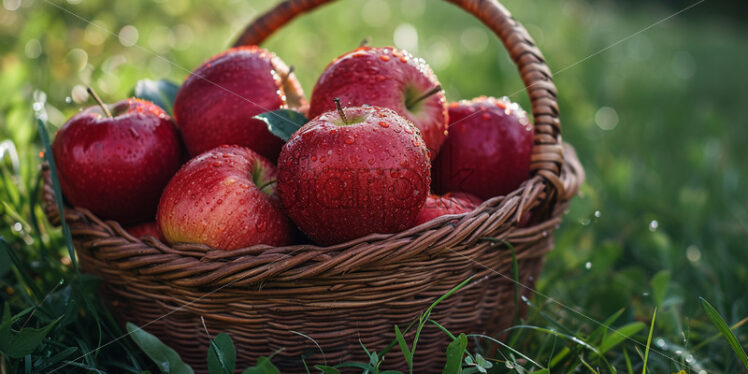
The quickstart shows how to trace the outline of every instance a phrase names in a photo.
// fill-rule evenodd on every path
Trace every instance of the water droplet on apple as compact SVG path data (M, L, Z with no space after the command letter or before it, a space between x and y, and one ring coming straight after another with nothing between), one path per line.
M367 161L369 165L372 165L377 161L373 158L372 158Z
M388 128L389 126L389 124L387 122L381 121L380 120L379 124L381 127Z
M320 162L322 163L326 162L326 158L327 157L323 156L320 158Z
M218 205L220 205L224 202L223 201L222 199L218 199L217 202Z

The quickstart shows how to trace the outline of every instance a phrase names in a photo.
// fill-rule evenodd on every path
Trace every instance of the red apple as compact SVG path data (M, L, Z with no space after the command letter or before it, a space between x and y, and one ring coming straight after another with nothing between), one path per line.
M283 144L282 140L271 133L264 122L252 118L257 114L288 107L296 108L306 105L301 87L294 75L278 57L264 49L253 46L233 48L211 58L190 74L177 93L174 104L174 115L188 151L191 157L224 144L238 145L248 147L261 155L275 161Z
M236 146L221 146L202 154L186 163L170 181L163 193L158 208L157 221L164 238L170 243L184 242L205 244L214 248L230 250L261 244L280 246L289 244L292 234L292 228L288 219L283 213L275 192L276 169L271 162L249 149Z
M441 193L460 191L467 192L484 199L507 194L515 189L530 176L530 163L533 145L533 129L525 113L516 103L512 103L505 98L480 97L472 100L449 103L449 133L440 153L433 165L434 192Z
M444 215L466 213L471 211L478 207L482 202L482 200L471 194L459 192L449 193L441 196L433 194L428 196L424 205L419 213L414 226L416 226Z
M411 122L419 129L432 159L437 155L446 135L448 117L445 96L437 79L433 72L423 59L413 57L408 52L389 47L379 48L362 47L336 58L325 70L314 87L310 104L309 117L314 117L331 110L335 109L333 98L338 97L344 107L352 106L371 105L390 108Z
M282 150L278 163L278 193L288 214L301 230L315 242L322 245L340 243L372 233L389 233L401 231L411 226L424 203L430 182L430 164L427 151L416 127L390 109L369 106L347 108L343 110L327 112L313 119L296 132Z
M164 240L161 234L157 223L153 221L133 226L127 227L124 229L133 236L139 238L148 236L152 236L160 240Z
M72 117L58 132L52 146L63 194L72 205L87 208L101 218L115 220L124 225L145 221L154 217L161 192L181 164L182 150L178 132L171 119L162 109L150 102L138 99L128 99L106 107L112 117L100 107L90 107Z

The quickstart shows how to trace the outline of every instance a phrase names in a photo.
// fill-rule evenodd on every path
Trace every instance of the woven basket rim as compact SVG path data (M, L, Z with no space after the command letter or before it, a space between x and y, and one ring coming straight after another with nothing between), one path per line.
M186 243L170 246L153 237L136 238L130 234L116 221L102 220L86 208L65 206L65 218L76 240L85 239L86 247L96 247L99 252L106 251L104 255L114 268L132 268L178 287L227 286L250 286L270 279L289 281L322 275L327 276L341 275L369 266L388 264L416 256L434 257L458 244L477 243L485 236L510 243L526 241L549 235L559 223L567 202L584 178L584 172L572 147L565 145L567 154L561 176L569 194L554 210L550 218L525 228L516 228L516 222L525 212L543 203L543 178L536 176L523 183L521 187L508 195L491 198L469 213L444 216L399 233L370 235L328 247L305 244L276 247L261 244L228 252L203 245ZM47 163L42 165L43 181L42 200L45 213L52 224L60 224L60 219L55 200ZM187 272L185 277L174 278L174 273ZM502 232L498 237L493 235L497 230Z

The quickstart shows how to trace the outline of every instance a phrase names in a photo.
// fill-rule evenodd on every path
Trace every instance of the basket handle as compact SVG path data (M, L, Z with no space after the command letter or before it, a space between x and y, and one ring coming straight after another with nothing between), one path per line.
M557 98L557 91L552 79L552 75L540 51L523 26L511 16L510 12L496 0L445 0L462 8L480 20L500 38L518 68L530 98L534 124L534 145L531 162L531 171L545 179L553 189L548 197L552 200L565 196L564 185L560 177L561 167L564 161ZM259 45L275 31L299 15L312 10L319 6L336 0L285 0L272 9L249 24L235 42L233 46L252 45Z

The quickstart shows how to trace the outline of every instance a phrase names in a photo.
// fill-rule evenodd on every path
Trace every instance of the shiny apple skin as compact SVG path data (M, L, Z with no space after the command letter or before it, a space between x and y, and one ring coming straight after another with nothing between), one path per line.
M115 117L107 117L99 107L90 107L70 118L57 133L52 146L63 195L72 205L89 209L102 219L112 219L124 225L153 220L161 193L168 182L181 165L182 157L182 147L177 129L169 116L158 106L140 99L126 99L109 107Z
M233 146L221 146L193 158L179 170L166 187L160 201L157 216L159 227L165 239L170 243L197 243L224 250L232 250L259 244L281 246L289 243L293 234L290 222L282 211L275 192L276 169L271 162L248 148ZM256 182L253 178L255 173L260 173ZM260 186L265 186L261 191Z
M432 160L438 153L446 136L448 116L444 92L441 91L425 99L412 108L407 108L406 101L412 96L418 97L440 84L437 77L423 59L417 58L404 51L391 47L361 47L335 59L325 70L315 85L310 102L309 117L316 117L322 113L335 109L333 98L338 97L344 107L368 105L386 107L392 109L415 125L419 129L429 151Z
M448 135L439 155L433 163L433 190L440 194L460 191L470 193L485 200L495 196L505 195L514 190L530 176L530 164L534 138L533 129L524 112L519 106L504 98L480 97L472 100L450 103L449 108L450 123Z
M444 215L457 214L471 212L482 203L481 199L473 195L462 192L456 192L443 195L429 194L425 203L418 215L414 226L427 222Z
M224 144L244 146L275 162L284 142L270 132L265 123L251 117L262 113L288 107L288 102L298 105L306 105L301 88L293 72L285 79L289 69L278 57L264 49L251 46L230 49L209 59L189 75L177 93L174 105L174 115L190 156L194 156ZM294 91L286 93L285 88ZM289 101L285 100L288 93Z
M278 193L289 216L304 233L318 245L331 245L374 233L394 233L411 227L426 198L430 181L430 164L427 150L416 127L390 109L375 107L351 107L344 110L349 121L357 123L342 125L337 111L323 113L298 130L283 148L278 163Z

